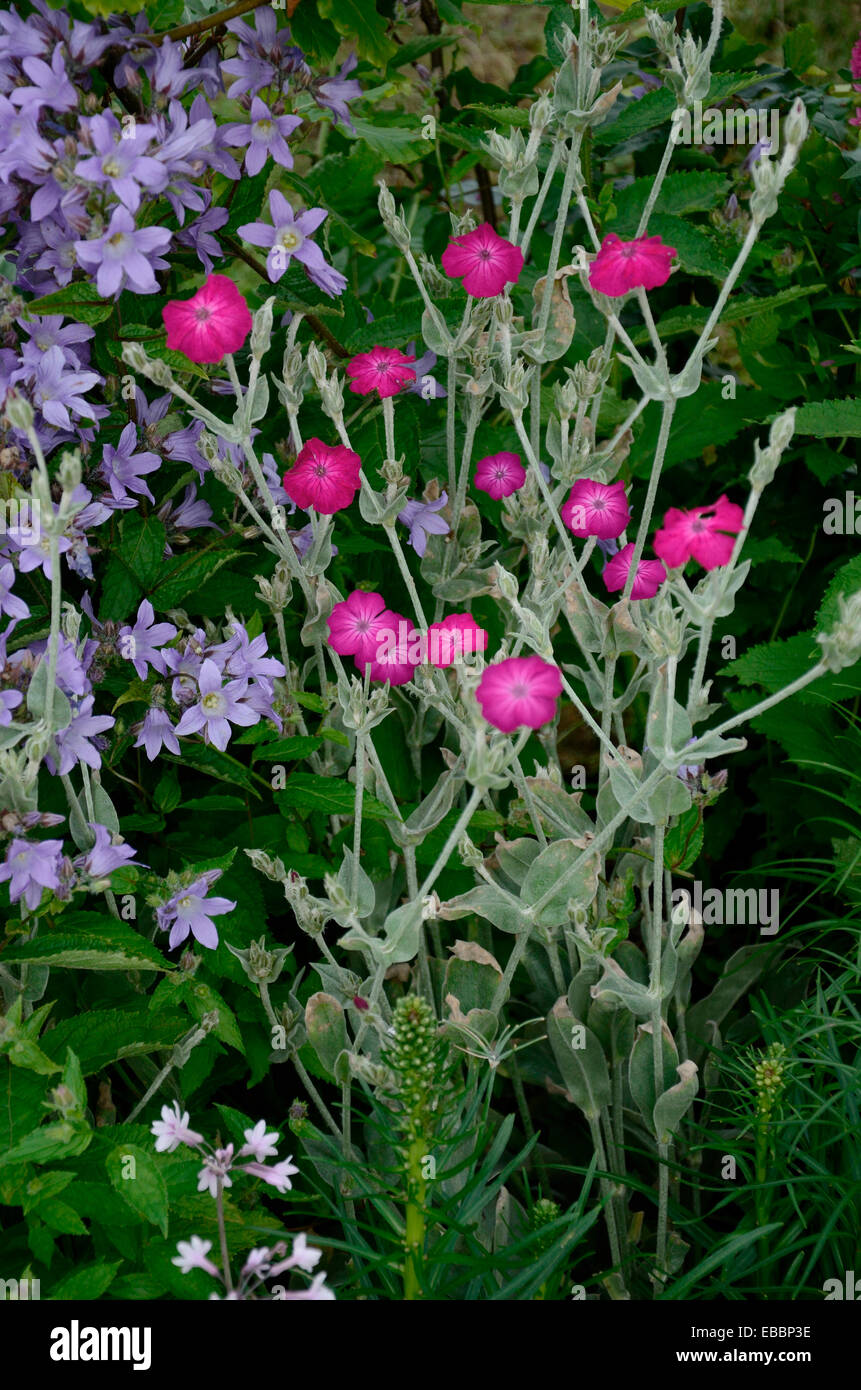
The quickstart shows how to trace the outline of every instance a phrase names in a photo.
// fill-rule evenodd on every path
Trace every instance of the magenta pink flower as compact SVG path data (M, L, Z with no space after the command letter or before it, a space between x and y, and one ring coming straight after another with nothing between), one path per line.
M305 443L293 467L286 472L283 478L283 486L291 500L299 507L306 510L312 508L323 515L331 515L351 505L360 484L361 460L355 452L343 446L328 446L316 437Z
M464 290L476 298L489 298L500 294L508 283L516 283L523 267L523 255L521 250L511 242L499 236L488 222L473 231L452 240L441 257L443 267L449 278L462 278Z
M476 691L476 695L486 721L503 732L510 733L521 726L537 729L554 718L556 711L556 703L562 689L562 677L559 669L535 655L527 657L510 657L485 669Z
M685 511L671 507L665 515L663 526L656 533L654 543L655 552L669 569L681 567L690 559L694 559L708 571L729 563L734 545L734 537L743 529L743 509L737 504L731 503L723 493L715 504Z
M644 236L625 243L617 235L610 233L604 239L600 249L589 268L589 283L594 290L610 297L620 297L637 288L654 289L666 283L671 273L671 262L677 251L663 244L659 236Z
M579 538L595 537L605 540L618 537L623 533L632 518L625 492L625 484L621 481L611 484L604 484L591 479L579 479L575 483L567 500L560 509L562 520L572 533Z
M346 599L335 606L328 620L329 634L328 643L337 654L354 656L360 669L376 659L379 642L384 633L397 630L397 615L388 610L383 599L379 594L355 590Z
M245 299L229 277L213 273L192 298L185 301L169 301L161 311L167 334L167 348L181 352L193 362L209 364L221 361L226 354L238 351L243 345L252 327L252 317Z
M502 452L481 459L477 465L474 480L476 488L486 493L495 500L511 495L522 487L526 478L526 472L521 463L519 455L509 452Z
M406 364L416 361L415 355L406 355L396 349L376 345L369 352L357 355L347 365L347 372L350 378L350 389L353 393L365 395L376 390L381 398L393 396L416 379L414 370Z
M423 637L419 629L399 614L390 613L391 627L380 632L374 659L369 662L370 680L388 682L392 685L403 685L412 679L423 658ZM363 671L365 663L357 660L357 664Z
M852 77L854 82L861 82L861 34L860 34L854 45L851 52L850 67Z
M428 629L425 654L427 662L436 667L448 667L461 660L463 656L485 651L487 647L488 635L467 612L448 616L441 622L432 624Z
M663 565L657 561L640 560L631 593L632 600L640 600L653 597L667 576ZM609 592L622 591L626 585L635 546L631 541L615 555L604 568L602 575L606 587Z

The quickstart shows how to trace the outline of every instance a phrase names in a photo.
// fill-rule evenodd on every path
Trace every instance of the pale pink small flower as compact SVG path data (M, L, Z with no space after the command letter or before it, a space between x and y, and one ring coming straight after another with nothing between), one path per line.
M260 1120L255 1126L244 1131L245 1143L239 1152L241 1156L251 1155L256 1162L263 1162L268 1158L277 1155L277 1142L279 1137L276 1131L267 1132L265 1120Z
M432 624L428 630L426 644L426 660L432 665L438 667L448 667L461 660L463 656L486 651L488 635L467 612L450 615L440 622Z
M179 1268L181 1273L186 1274L193 1269L200 1269L213 1276L219 1276L219 1271L216 1265L206 1257L212 1246L212 1242L203 1239L193 1234L188 1241L181 1241L177 1242L178 1255L172 1258L171 1262Z
M335 1301L335 1295L325 1284L325 1274L322 1273L314 1277L310 1286L306 1290L296 1291L285 1291L273 1295L274 1301Z
M360 669L376 659L379 639L383 632L396 629L397 616L386 608L384 599L378 594L355 590L343 601L335 605L328 619L329 645L337 654L354 656Z
M669 569L682 567L690 559L694 559L708 571L729 563L734 546L735 537L743 528L743 509L722 494L715 504L688 510L671 508L666 512L663 525L655 534L654 551Z
M516 283L523 267L523 254L519 247L498 235L488 222L470 232L452 239L441 258L444 270L450 278L462 278L465 293L477 298L486 298L498 296L508 283Z
M174 1101L172 1107L166 1105L162 1107L160 1120L154 1121L151 1126L151 1133L156 1136L155 1148L157 1152L174 1152L182 1143L194 1147L202 1142L203 1136L189 1128L189 1112L180 1111L179 1103Z
M526 657L510 657L485 669L477 688L476 695L486 721L504 733L510 733L521 726L537 729L554 718L558 699L562 689L562 677L559 669L536 655Z
M621 481L611 484L606 484L590 479L579 479L574 484L567 500L561 508L561 518L570 531L579 538L595 537L604 540L618 537L624 532L631 519L631 514L626 497L625 484Z
M659 561L640 560L631 593L631 598L636 601L653 597L666 578L666 570ZM616 592L625 589L635 547L631 541L609 561L601 574L608 592Z
M644 236L625 242L612 232L604 238L600 249L589 268L589 281L592 289L610 297L620 297L637 288L652 289L662 286L670 278L672 258L677 254L675 249L665 245L659 236Z
M292 468L284 474L283 485L290 499L303 510L314 509L320 514L331 515L351 505L360 484L361 460L355 452L343 446L329 446L315 437L306 442Z
M416 379L415 372L408 364L416 360L414 355L408 356L396 349L376 345L368 352L357 355L347 365L347 373L350 378L350 390L354 393L364 395L376 391L381 398L393 396Z
M290 1256L271 1267L270 1273L272 1277L276 1277L282 1273L297 1267L309 1273L314 1269L322 1256L322 1251L316 1248L308 1246L305 1233L299 1233L294 1238Z
M182 353L195 363L218 363L227 354L236 352L242 347L252 327L252 317L246 301L232 280L224 275L212 274L192 298L185 301L169 301L161 312L167 332L167 347Z
M484 457L477 464L474 479L475 488L486 493L495 500L507 497L521 488L526 480L526 472L521 463L520 456L515 453L503 451L494 455Z
M281 1161L277 1164L269 1166L259 1162L253 1162L242 1165L242 1170L248 1174L261 1178L274 1187L281 1193L288 1191L292 1188L291 1177L300 1171L292 1162L291 1156L287 1159Z
M233 1164L234 1152L234 1146L231 1142L226 1148L218 1150L204 1158L204 1165L198 1173L198 1192L208 1191L213 1198L218 1197L219 1181L224 1189L232 1187L232 1180L230 1176L230 1170Z

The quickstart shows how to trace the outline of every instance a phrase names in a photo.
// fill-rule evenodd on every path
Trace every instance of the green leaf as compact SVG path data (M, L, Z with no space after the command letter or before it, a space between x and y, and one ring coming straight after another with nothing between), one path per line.
M241 553L234 549L213 548L189 554L162 567L162 576L157 585L151 592L150 596L154 606L160 612L174 607L199 588L233 558Z
M360 57L383 67L397 52L397 47L388 36L386 19L376 11L374 0L317 0L317 8L322 18L329 20L344 38L348 38Z
M774 295L760 298L749 296L731 297L725 307L720 319L721 324L729 324L751 319L759 314L768 313L789 303L820 292L825 288L824 284L792 286ZM657 328L662 340L688 332L700 332L705 325L710 312L708 308L696 306L682 306L672 310L659 321ZM648 329L640 329L633 336L633 341L638 344L649 341ZM800 432L800 428L796 422L796 429ZM806 407L802 407L801 414Z
M156 582L162 568L166 536L165 526L157 517L136 515L124 518L120 526L120 540L117 553L143 589L150 589Z
M310 997L305 1006L305 1024L308 1034L308 1040L329 1080L334 1078L336 1059L349 1045L343 1007L334 997L324 992L318 992Z
M701 813L698 807L692 806L680 816L676 825L667 830L664 843L664 861L666 868L672 871L686 871L696 862L702 850L704 835L704 830Z
M773 693L794 681L815 664L820 651L811 632L783 640L758 645L724 667L724 673L738 680L744 685L762 685L769 693ZM859 576L853 587L861 586L861 558L849 563L858 567ZM828 599L827 594L820 613L825 610ZM836 610L836 593L833 603Z
M389 61L387 70L391 72L405 66L416 62L427 54L457 42L457 35L436 35L432 34L411 40L398 47L396 53Z
M123 561L118 553L114 552L109 559L102 586L102 596L99 612L101 622L113 621L119 623L128 618L143 596L143 592L139 583Z
M602 1108L611 1103L611 1085L608 1067L601 1044L588 1027L575 1018L565 997L558 999L546 1021L547 1033L566 1091L571 1099L590 1121L597 1120Z
M597 855L584 855L584 848L571 838L553 842L539 854L530 867L523 883L521 894L523 904L532 908L549 890L554 890L534 919L538 925L553 926L568 920L568 903L572 899L582 906L587 907L594 898L598 888L599 860ZM575 874L569 873L572 867L581 858L582 862Z
M163 1236L167 1237L168 1225L168 1190L158 1162L152 1153L132 1144L122 1143L111 1149L106 1158L105 1166L110 1183L114 1189L135 1213L160 1229Z
M122 1261L111 1263L98 1261L74 1270L54 1285L49 1297L53 1301L98 1300L106 1293L121 1266ZM109 13L115 12L118 8L114 0L105 0L110 7Z
M183 744L181 757L170 759L181 768L190 766L216 779L242 787L255 796L260 797L254 774L241 763L227 754L207 745L188 741Z
M730 184L726 174L709 171L673 173L665 179L653 212L673 215L708 210L726 199ZM614 193L613 202L616 208L616 216L606 227L624 238L636 232L640 218L655 181L649 176L637 179L625 188ZM655 230L650 220L649 231L653 235Z
M817 61L820 45L817 31L811 23L800 23L786 33L783 46L785 64L798 76L803 76Z
M295 808L304 812L323 812L328 814L355 815L355 786L328 777L305 773L295 773L288 780L283 790L275 795L280 810ZM390 818L391 814L387 807L376 798L365 793L363 800L363 815L369 818L384 820Z
M12 945L3 952L4 963L34 962L60 968L103 970L151 970L164 971L172 968L157 948L124 922L93 912L68 911L61 916L59 929L42 933L31 941Z
M94 284L87 282L78 282L27 304L24 311L24 317L29 318L45 315L62 315L88 325L97 325L111 317L114 307L112 302L102 300ZM104 13L117 12L117 6L113 5Z
M323 741L321 737L296 735L268 744L256 747L253 754L253 760L278 761L295 761L306 757L320 747Z
M423 157L427 151L427 143L423 141L420 126L390 126L372 123L357 116L353 118L354 131L353 138L362 141L373 151L380 155L388 162L410 163Z
M183 996L193 1017L200 1023L207 1013L218 1012L218 1023L212 1032L223 1042L244 1054L245 1046L234 1014L221 995L212 987L198 979L186 983L183 989Z
M807 403L797 411L795 428L797 434L808 434L818 438L829 437L861 437L861 398L850 398L842 400L832 400Z
M91 1075L125 1057L143 1055L172 1047L188 1029L187 1015L180 1011L150 1010L147 998L126 1000L122 1008L87 1009L74 1018L63 1020L43 1035L45 1048L54 1059L62 1059L67 1048L72 1048L78 1057L84 1074Z

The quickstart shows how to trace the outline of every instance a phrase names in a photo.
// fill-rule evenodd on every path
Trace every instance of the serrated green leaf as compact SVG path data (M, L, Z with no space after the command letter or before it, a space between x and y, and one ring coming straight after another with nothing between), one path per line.
M275 795L280 809L293 808L306 812L323 812L328 815L334 814L351 815L355 814L355 786L328 777L307 773L294 773L288 780L285 788ZM365 793L363 800L363 815L368 818L383 820L388 819L392 813L378 799Z
M53 1301L98 1300L106 1293L123 1261L112 1263L98 1261L76 1269L53 1285L48 1297ZM110 6L110 12L114 12L117 7L113 0L105 0Z
M348 38L360 57L383 67L397 51L397 47L387 35L387 22L384 16L378 13L372 0L317 0L317 8L322 18L329 20L343 37Z
M105 1168L112 1187L134 1212L153 1225L157 1226L166 1238L168 1227L168 1193L165 1181L156 1158L152 1153L135 1145L124 1142L111 1149L105 1160Z
M253 754L253 760L277 761L294 761L302 759L318 749L323 741L321 737L306 735L295 735L275 742L256 747Z
M849 399L812 402L802 406L797 410L795 428L797 434L808 434L818 438L829 437L861 437L861 398L847 398Z
M103 300L99 295L95 285L86 281L76 283L26 304L23 317L30 318L46 315L60 315L88 325L97 325L107 320L113 312L113 302ZM115 12L117 7L113 6L108 12Z
M159 949L124 922L95 913L70 911L62 915L59 929L41 934L31 941L11 945L3 953L4 963L34 962L59 968L102 970L165 970L170 968Z

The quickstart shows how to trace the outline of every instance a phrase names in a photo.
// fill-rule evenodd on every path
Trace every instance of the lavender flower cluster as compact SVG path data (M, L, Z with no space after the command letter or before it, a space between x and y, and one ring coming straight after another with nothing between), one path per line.
M352 131L349 104L362 93L351 54L336 75L316 74L268 5L226 24L226 41L202 46L150 33L147 15L81 22L36 0L26 16L13 7L0 15L0 232L6 246L0 274L0 494L11 502L0 533L0 695L0 747L11 751L35 726L25 724L35 672L49 675L67 717L49 733L39 760L51 775L65 779L77 768L99 773L113 716L95 712L95 689L108 671L130 663L140 682L153 678L146 718L131 731L150 761L164 749L178 755L180 737L198 737L223 752L233 731L268 719L281 729L274 682L286 669L237 623L226 637L156 621L151 603L142 601L130 626L98 621L87 593L80 602L90 635L64 622L49 662L49 640L27 640L15 629L40 615L23 597L33 576L53 585L65 570L87 585L93 579L100 529L147 503L164 527L166 559L197 529L220 530L198 488L220 464L247 472L244 450L212 436L209 455L202 448L203 421L178 422L168 393L150 401L139 385L123 382L122 399L93 356L96 317L84 310L94 299L116 302L124 290L143 296L161 293L174 258L194 255L206 273L235 248L221 243L235 185L270 162L289 170L294 163L290 145L316 107ZM61 839L33 840L29 833L62 824L64 817L38 811L34 800L0 810L7 845L0 878L23 911L37 912L48 890L64 901L76 890L87 891L136 855L100 817L84 816L86 852L70 858ZM321 207L294 212L282 194L270 195L272 220L237 228L248 245L268 246L270 279L278 280L293 260L330 296L342 293L346 282L313 239L327 214ZM158 908L157 921L177 944L191 932L213 945L218 939L210 919L227 900L206 898L217 872L184 883ZM33 524L31 467L70 445L77 479L42 497L41 526ZM264 453L260 465L267 488L259 503L292 511L274 456ZM198 479L157 502L151 486L164 465L191 467ZM74 305L79 285L82 321L38 301L65 293ZM310 523L288 534L302 556L312 544ZM227 97L244 119L217 119L214 106ZM208 387L217 395L232 391L230 381L214 380Z

